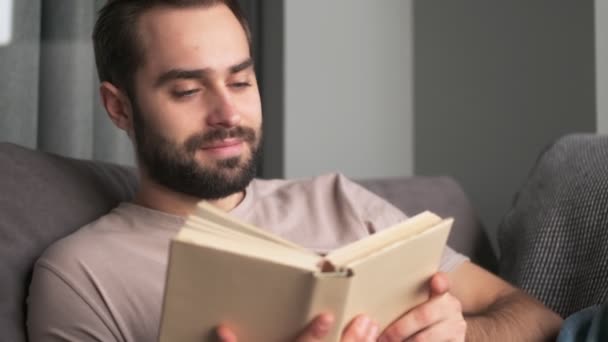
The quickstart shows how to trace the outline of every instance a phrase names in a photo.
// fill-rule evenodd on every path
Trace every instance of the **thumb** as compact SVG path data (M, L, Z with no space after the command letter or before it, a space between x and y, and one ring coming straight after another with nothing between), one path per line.
M449 280L446 274L441 272L437 272L437 273L433 275L430 281L430 296L433 297L439 296L449 291Z
M228 328L228 327L224 325L221 325L216 328L216 336L218 341L221 342L237 342L237 338L233 331Z
M324 313L316 317L305 329L299 336L296 340L296 342L312 342L321 341L327 334L330 330L334 322L334 315Z

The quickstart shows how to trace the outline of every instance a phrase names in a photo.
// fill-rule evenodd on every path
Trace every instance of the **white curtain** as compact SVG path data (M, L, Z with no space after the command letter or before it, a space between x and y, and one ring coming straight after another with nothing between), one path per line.
M60 0L27 0L14 2L14 16L13 39L9 45L0 48L0 72L9 79L0 90L0 140L13 142L25 146L76 158L93 159L133 165L133 155L130 143L123 132L113 127L100 104L98 94L98 81L95 70L91 36L97 9L104 1Z

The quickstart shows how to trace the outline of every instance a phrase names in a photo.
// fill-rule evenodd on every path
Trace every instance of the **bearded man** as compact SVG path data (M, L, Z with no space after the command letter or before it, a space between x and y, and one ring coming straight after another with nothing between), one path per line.
M233 215L318 252L323 253L376 232L406 218L399 210L340 175L327 175L308 180L295 181L254 179L261 138L262 108L251 55L251 40L247 24L235 0L112 0L100 11L93 37L103 105L113 123L131 137L136 153L140 184L135 198L51 246L36 264L28 302L28 330L31 341L156 341L158 332L165 281L169 242L198 202L203 200ZM538 302L472 263L465 257L446 246L439 272L430 280L428 301L406 312L382 332L372 318L364 314L354 319L342 334L343 341L464 341L535 341L548 339L556 335L561 319ZM325 337L333 322L332 312L317 317L295 338L300 341L317 341ZM239 340L226 326L218 326L218 337L225 342Z

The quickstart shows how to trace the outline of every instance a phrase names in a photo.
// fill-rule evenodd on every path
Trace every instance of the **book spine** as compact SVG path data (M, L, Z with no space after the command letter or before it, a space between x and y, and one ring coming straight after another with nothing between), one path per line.
M335 271L337 272L317 272L313 273L313 287L306 321L310 322L317 316L322 313L330 313L334 315L334 324L332 329L323 342L336 342L340 340L340 334L346 324L344 315L352 277L349 272Z

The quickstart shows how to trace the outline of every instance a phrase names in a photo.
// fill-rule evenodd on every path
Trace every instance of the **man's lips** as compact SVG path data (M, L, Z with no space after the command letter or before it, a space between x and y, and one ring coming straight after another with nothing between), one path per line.
M209 149L222 148L229 147L237 145L240 145L243 141L240 139L231 138L233 139L228 139L214 142L209 144L204 145L202 148L205 149Z
M243 142L241 139L233 138L232 139L228 139L214 142L204 145L201 149L206 152L215 155L219 157L228 157L238 155L241 153Z

